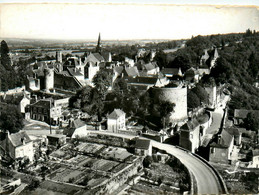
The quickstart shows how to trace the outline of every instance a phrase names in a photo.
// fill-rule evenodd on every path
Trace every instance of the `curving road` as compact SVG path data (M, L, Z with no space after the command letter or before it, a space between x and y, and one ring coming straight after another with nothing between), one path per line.
M193 174L197 182L197 193L200 194L219 194L221 191L220 186L216 177L213 173L211 169L201 161L190 153L175 147L171 145L157 142L153 140L151 140L152 142L152 146L166 151L168 153L176 157L181 160L181 161ZM90 131L88 132L100 134L105 134L126 138L134 138L135 136L128 135L122 134L118 134L109 132L99 131ZM148 138L143 138L146 139Z
M153 141L152 142L153 147L157 147L157 148L165 150L167 153L171 154L181 160L181 161L193 174L197 182L197 193L200 194L219 194L220 191L219 186L220 186L216 177L213 173L211 169L198 159L189 153L185 151L175 147L171 145L161 143Z

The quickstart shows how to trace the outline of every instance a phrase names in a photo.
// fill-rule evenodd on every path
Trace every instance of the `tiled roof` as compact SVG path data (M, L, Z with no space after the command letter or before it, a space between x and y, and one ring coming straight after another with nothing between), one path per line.
M52 100L48 99L42 99L38 101L31 105L34 106L45 108L48 108L49 110L50 106L50 101Z
M137 67L133 66L135 67L125 67L125 70L128 76L130 77L134 77L139 76L139 73Z
M150 140L142 139L137 139L136 142L135 147L139 149L145 149L145 150L149 149L151 143Z
M142 84L155 85L158 79L157 77L138 77L134 78L128 77L127 80L128 83L132 84L136 83L134 84Z
M219 144L223 146L229 147L231 143L232 139L233 141L233 136L229 134L226 130L223 130L221 134L221 138Z
M118 66L114 68L114 71L118 73L119 74L121 74L124 68L122 66Z
M199 126L199 121L198 123L197 119L194 118L194 119L187 121L181 128L181 129L186 130L193 130L197 127Z
M230 135L234 135L235 136L236 135L237 136L241 135L241 132L237 129L239 128L232 127L228 127L230 128L226 128L225 131L227 131Z
M152 63L147 63L149 64L145 64L144 67L147 71L152 70L156 68Z
M109 58L111 54L109 53L111 52L103 52L101 53L103 57L105 60L105 61L109 61Z
M182 72L181 72L180 68L164 68L160 71L164 74L169 74L182 76Z
M9 135L10 140L13 146L16 147L23 145L23 140L26 144L27 143L31 142L31 140L27 134L26 132L22 131L20 131L20 132L12 134Z
M118 119L120 116L125 115L125 112L121 111L123 110L118 109L114 109L114 111L110 114L108 115L108 119Z
M247 117L247 114L251 112L255 112L259 114L259 110L251 110L239 109L235 109L234 112L234 116L235 118L239 118L243 119Z
M71 122L73 123L71 124L72 126L72 128L76 128L76 129L86 125L81 119L77 119Z
M103 57L104 56L102 56L98 53L92 53L95 58L100 61L105 61Z
M254 149L256 150L252 150L252 153L254 157L257 156L259 156L259 149Z
M5 103L18 105L24 97L25 98L29 99L29 98L25 92L21 92L21 93L12 94L8 94L6 95L0 96L0 101Z
M67 68L68 72L73 76L83 76L83 74L82 74L78 71L74 71L74 69L72 68Z

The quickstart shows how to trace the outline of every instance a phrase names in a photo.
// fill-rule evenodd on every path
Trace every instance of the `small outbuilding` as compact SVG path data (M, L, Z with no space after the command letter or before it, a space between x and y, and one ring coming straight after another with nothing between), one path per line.
M152 154L152 145L150 140L144 139L138 139L136 140L135 149L135 153L139 155L145 156L149 155L150 157Z
M47 135L48 146L49 145L57 146L61 146L65 144L66 144L66 136L61 134L52 134L54 135L50 134L52 135Z
M114 132L118 132L118 130L125 129L125 116L126 116L125 112L119 109L114 109L114 111L110 114L109 114L107 118L107 122L108 130Z

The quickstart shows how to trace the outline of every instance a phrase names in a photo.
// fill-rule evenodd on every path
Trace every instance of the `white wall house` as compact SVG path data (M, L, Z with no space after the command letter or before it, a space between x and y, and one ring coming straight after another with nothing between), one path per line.
M101 68L99 66L94 64L95 63L90 62L89 64L88 71L88 77L89 81L93 81L92 80L99 70Z
M119 109L114 109L114 111L110 114L109 114L107 118L107 122L108 130L114 132L118 132L118 130L126 129L125 128L125 119L126 113Z
M248 168L259 168L259 149L256 149L252 151L252 161L249 162Z
M1 146L4 150L6 154L8 154L11 158L15 159L27 157L32 163L34 156L33 146L33 142L29 137L26 132L22 131L20 131L20 132L12 134L9 134L9 132L6 133L6 135L5 139L0 142Z
M73 131L73 133L71 137L71 138L82 137L84 137L88 135L87 128L87 127L86 123L79 119L77 119L73 121L72 120L71 127Z

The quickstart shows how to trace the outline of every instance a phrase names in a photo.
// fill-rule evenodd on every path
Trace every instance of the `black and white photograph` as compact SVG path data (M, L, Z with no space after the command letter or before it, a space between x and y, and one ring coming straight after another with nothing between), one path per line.
M1 0L0 6L0 194L21 195L114 195L233 194L259 194L259 1L255 0L101 0Z

